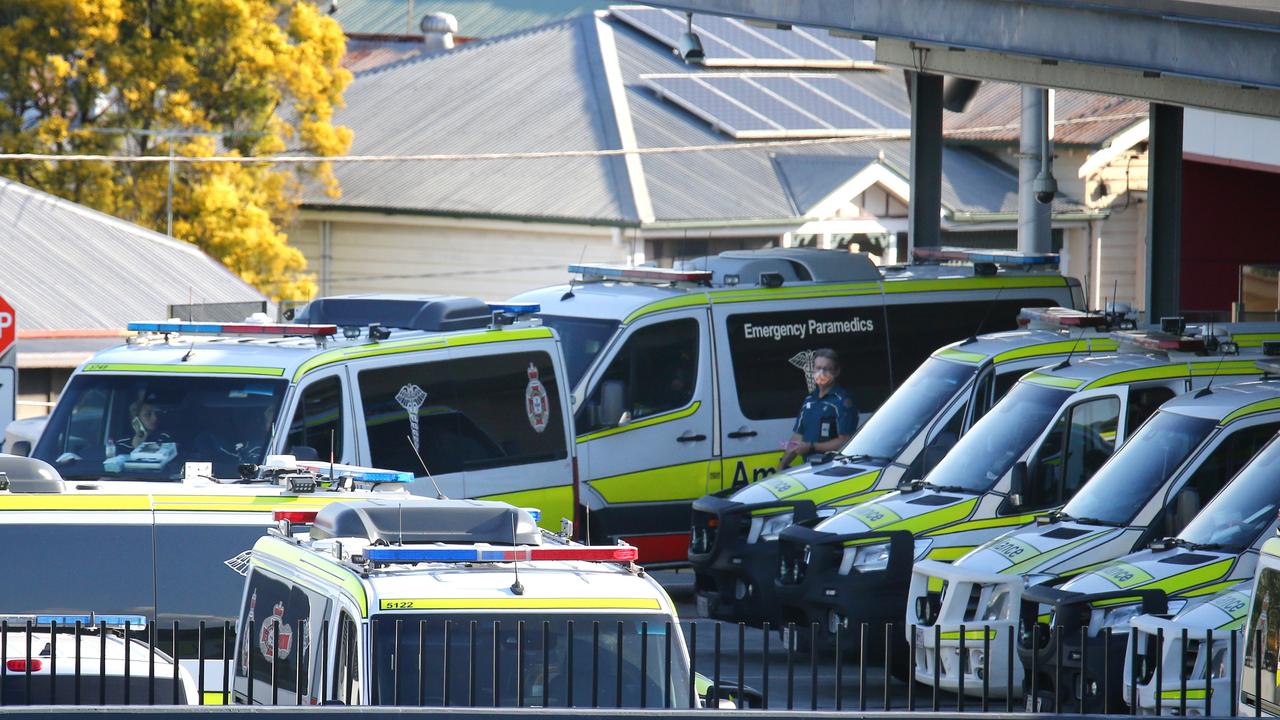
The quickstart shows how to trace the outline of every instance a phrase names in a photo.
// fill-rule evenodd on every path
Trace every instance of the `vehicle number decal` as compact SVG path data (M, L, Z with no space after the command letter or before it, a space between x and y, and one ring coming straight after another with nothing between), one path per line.
M1008 538L1000 541L992 546L991 550L1014 563L1026 560L1038 553L1035 547L1023 542L1012 538Z
M759 484L770 492L779 499L786 498L801 493L807 489L803 484L788 475L776 475L760 482Z
M873 504L856 507L849 512L873 530L901 520L900 516L886 508Z
M1099 570L1095 573L1120 588L1128 588L1148 582L1154 579L1151 575L1137 567L1126 563L1118 563Z
M1249 599L1247 595L1239 592L1231 592L1213 600L1212 604L1222 610L1234 619L1238 619L1244 616L1248 609Z
M380 604L380 609L385 610L412 609L416 607L417 603L412 600L382 600Z

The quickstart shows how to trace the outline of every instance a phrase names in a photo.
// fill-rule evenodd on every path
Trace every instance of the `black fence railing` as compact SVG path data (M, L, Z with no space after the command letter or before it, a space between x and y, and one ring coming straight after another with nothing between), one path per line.
M914 626L751 627L710 621L681 623L688 659L672 623L602 621L579 615L527 623L516 618L476 621L455 614L454 619L372 620L366 632L297 620L292 626L276 617L249 622L239 639L230 623L123 626L0 622L0 705L183 705L238 703L274 705L346 704L429 707L689 709L703 706L779 710L1002 712L1256 716L1277 713L1277 632L1260 628L1248 639L1239 630L1192 630L1160 620L1139 620L1125 632L1087 626L1068 628L1031 623L1011 633L1006 625Z

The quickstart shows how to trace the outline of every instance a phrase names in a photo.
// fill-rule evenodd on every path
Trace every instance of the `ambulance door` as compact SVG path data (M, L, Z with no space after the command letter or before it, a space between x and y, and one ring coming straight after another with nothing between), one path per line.
M837 382L850 393L863 420L886 399L891 389L883 309L879 294L862 296L792 299L752 302L724 302L713 305L720 396L721 430L721 483L714 490L745 485L775 472L784 442L790 438L798 412L812 387L813 352L828 347L839 354L842 370Z
M566 411L565 390L562 386L563 373L557 363L559 352L552 339L536 341L489 342L450 348L450 359L439 365L440 377L455 387L450 405L456 416L462 442L455 445L456 463L464 473L466 497L506 501L521 507L535 507L542 511L542 526L559 531L561 518L574 519L571 425Z
M458 409L458 395L471 389L459 384L448 362L451 358L450 351L442 348L427 352L377 357L352 363L349 370L356 393L357 440L361 450L360 464L411 473L416 477L409 491L417 495L435 497L438 490L449 498L465 498L465 460L484 450L493 451L493 440Z
M1128 387L1121 386L1081 393L1061 411L1031 452L1031 458L1027 463L1026 480L1022 489L1022 504L1015 509L1017 514L1046 512L1065 504L1118 448L1125 435L1123 410L1128 393Z
M354 438L352 419L354 415L346 367L338 366L323 369L306 375L297 385L284 411L280 414L274 434L276 438L276 452L293 455L302 460L332 461L339 463L356 463L358 455Z
M579 470L585 480L580 499L586 507L591 542L610 542L622 538L640 547L640 557L647 562L682 561L686 559L691 501L707 494L715 443L712 353L705 306L651 314L626 328L587 380L587 391L575 417Z

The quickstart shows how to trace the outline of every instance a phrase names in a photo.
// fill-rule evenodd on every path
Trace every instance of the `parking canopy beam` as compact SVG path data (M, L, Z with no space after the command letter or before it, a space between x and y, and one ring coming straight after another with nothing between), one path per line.
M1149 162L1146 272L1148 281L1145 297L1148 321L1158 322L1161 317L1178 315L1180 311L1179 285L1180 272L1183 130L1183 108L1153 103L1150 108Z
M911 156L909 222L909 247L932 247L940 245L943 127L943 76L913 72L909 76L912 104L911 127Z

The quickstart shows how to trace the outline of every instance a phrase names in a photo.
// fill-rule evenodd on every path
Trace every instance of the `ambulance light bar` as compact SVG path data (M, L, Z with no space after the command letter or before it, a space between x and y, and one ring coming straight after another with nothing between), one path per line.
M1100 313L1094 313L1059 307L1039 307L1037 308L1023 308L1019 311L1018 320L1019 325L1027 325L1033 322L1064 327L1101 327L1106 325L1107 321L1106 316Z
M1265 375L1280 376L1280 360L1270 359L1265 360L1255 360L1255 367ZM1280 527L1276 531L1280 534Z
M0 622L8 623L11 627L15 625L24 625L29 621L34 626L47 626L55 623L61 626L74 626L76 622L80 622L83 627L106 625L112 628L123 628L126 624L134 628L145 628L148 622L147 617L140 615L116 614L90 614L48 614L26 615L0 615Z
M351 476L355 481L371 483L412 483L414 479L414 474L407 472L386 470L345 464L332 464L320 461L296 461L296 467L327 478L332 470L333 477Z
M642 282L686 282L702 284L710 284L713 274L709 271L678 270L653 267L632 267L608 265L569 265L568 272L583 274L584 280L599 279L624 280Z
M536 303L487 303L491 312L498 313L502 313L514 316L519 316L535 314L541 311L540 305Z
M1202 352L1206 349L1203 339L1190 337L1151 332L1117 332L1112 334L1112 338L1118 342L1132 345L1149 350L1191 352Z
M294 524L311 524L315 521L318 511L314 510L275 510L273 513L273 522L279 522L284 520Z
M221 323L166 321L164 322L130 322L127 326L128 331L135 332L230 335L331 336L337 333L337 325L274 323L237 323L233 324Z
M914 249L914 257L921 260L946 261L955 261L969 263L991 263L1008 266L1055 266L1059 264L1059 255L1055 253L1036 253L1004 252L985 250L972 250L960 248L941 248L923 247Z
M492 562L545 561L631 562L638 560L638 548L627 545L609 546L533 547L502 549L487 547L437 547L433 548L389 547L369 547L364 552L364 557L371 562L380 563L456 562L463 563Z

